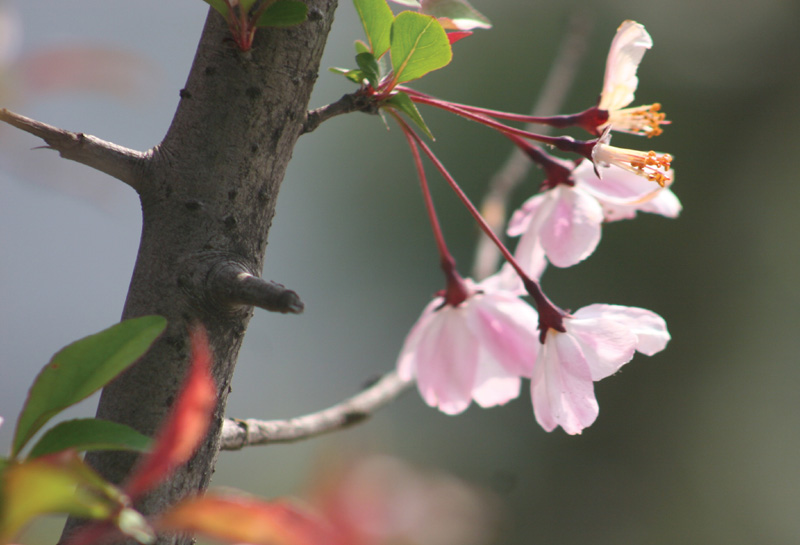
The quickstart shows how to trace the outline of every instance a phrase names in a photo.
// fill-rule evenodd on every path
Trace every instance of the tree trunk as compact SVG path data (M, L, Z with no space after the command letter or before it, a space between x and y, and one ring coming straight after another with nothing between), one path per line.
M252 51L242 52L232 42L225 20L211 9L175 116L165 139L141 160L135 185L142 203L143 227L140 247L123 314L123 319L152 314L166 316L169 327L143 359L103 390L96 416L124 423L152 437L171 407L187 370L189 353L188 331L195 322L206 326L214 355L219 401L208 436L189 464L179 469L171 479L137 505L146 514L156 513L190 492L205 488L211 479L218 451L219 433L237 355L253 308L234 286L245 272L257 277L263 269L265 249L280 185L302 127L337 0L306 0L310 12L306 23L285 29L259 28ZM88 462L113 483L123 483L137 457L132 454L105 452L87 455ZM161 542L190 542L186 537L164 537ZM69 520L65 536L81 522Z

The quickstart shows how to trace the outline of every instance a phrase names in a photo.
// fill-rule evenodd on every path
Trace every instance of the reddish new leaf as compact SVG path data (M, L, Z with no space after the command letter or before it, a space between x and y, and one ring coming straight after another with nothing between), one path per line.
M448 40L449 40L451 45L462 39L468 37L474 33L471 31L456 31L447 33Z
M130 497L135 499L164 480L179 466L188 461L206 434L212 413L216 405L216 388L211 373L211 355L206 332L202 327L198 327L191 333L192 349L192 360L188 376L181 392L167 420L157 435L153 451L146 456L133 474L124 490Z
M258 545L324 545L332 543L332 535L327 525L296 506L284 501L265 501L247 496L217 495L209 495L188 499L177 504L162 515L156 525L159 530L164 531L199 533L224 542Z

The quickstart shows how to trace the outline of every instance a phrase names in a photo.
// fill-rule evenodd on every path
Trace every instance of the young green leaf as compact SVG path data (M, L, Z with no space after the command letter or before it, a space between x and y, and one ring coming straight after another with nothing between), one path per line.
M248 13L256 2L256 0L238 0L238 2L233 2L234 6L238 3L240 9L242 13Z
M391 58L394 71L395 83L401 83L419 78L432 71L446 66L452 58L452 50L446 33L439 22L434 17L411 12L402 12L396 18L392 26L391 39Z
M143 452L149 449L151 443L151 439L128 426L110 421L91 418L87 419L79 419L62 422L47 431L31 449L27 458L32 459L45 455L70 449L78 451L103 450L123 450Z
M12 457L16 456L33 435L55 414L87 397L105 385L141 357L166 327L166 320L159 316L147 316L124 321L101 332L72 343L57 353L36 378L18 420L12 448Z
M361 53L356 56L356 61L361 70L373 88L377 88L380 78L380 68L374 56L368 52Z
M366 77L363 71L355 69L349 69L334 67L330 67L329 70L333 73L342 75L351 81L359 85L361 85L363 81Z
M364 53L367 52L371 52L370 47L365 43L361 40L356 40L354 44L356 52L356 54Z
M110 517L123 505L124 499L115 488L86 466L74 450L23 462L13 462L7 465L0 481L0 496L4 499L0 504L0 543L9 543L34 517L49 513L66 513L85 518L105 519Z
M416 106L407 94L402 92L398 92L385 102L400 111L406 114L427 136L433 140L435 139L420 114Z
M376 59L380 58L390 46L390 39L392 24L394 20L394 15L385 0L353 0L356 9L363 24L372 53Z
M214 9L220 13L227 21L228 18L228 6L224 0L203 0L208 4Z
M260 16L256 24L257 27L283 27L296 25L302 23L306 20L308 8L305 3L295 0L278 0L267 8Z
M491 22L482 14L474 8L465 0L424 0L422 6L422 13L428 14L438 18L445 28L457 30L471 30L477 28L487 29L492 27Z

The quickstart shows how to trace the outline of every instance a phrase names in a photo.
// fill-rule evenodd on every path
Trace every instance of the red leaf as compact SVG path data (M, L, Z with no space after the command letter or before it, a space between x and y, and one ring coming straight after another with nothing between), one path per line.
M124 490L133 500L166 479L179 466L188 461L206 435L212 413L216 405L216 388L210 370L212 358L205 329L198 327L191 332L192 352L192 364L182 390L169 416L156 437L156 443L152 451L142 461L131 477Z
M471 31L456 31L447 33L447 36L449 40L451 45L462 39L468 37L474 33Z
M285 501L266 501L245 496L221 495L210 495L183 500L162 515L157 523L157 528L162 531L201 533L209 537L226 542L259 545L324 545L332 543L330 529L321 520Z

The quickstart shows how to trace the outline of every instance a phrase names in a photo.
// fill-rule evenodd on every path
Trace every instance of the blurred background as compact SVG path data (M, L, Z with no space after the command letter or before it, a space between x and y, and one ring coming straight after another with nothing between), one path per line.
M641 306L665 317L673 337L667 350L651 358L639 355L615 376L595 385L601 415L581 436L544 432L534 421L528 391L505 407L448 417L427 407L414 390L355 429L294 445L222 453L213 484L242 488L264 496L307 495L317 478L354 453L386 453L423 472L442 472L480 494L488 530L457 543L634 544L797 544L800 540L800 288L797 162L800 82L800 4L792 1L724 2L599 0L591 3L530 0L472 1L495 25L455 45L453 63L415 87L454 101L525 113L533 105L574 9L583 8L591 25L584 62L562 111L575 112L593 104L601 88L606 53L617 26L627 18L645 24L656 44L641 64L637 105L660 101L673 123L655 142L619 135L615 145L667 151L675 156L676 191L685 208L679 220L648 216L606 226L597 253L571 270L548 269L542 281L546 291L560 306L576 309L595 302ZM355 114L329 121L299 142L281 192L263 274L298 291L307 305L302 317L255 313L242 351L227 411L234 417L283 418L319 410L357 392L366 381L391 369L408 329L442 283L410 156L399 129L387 130L377 117ZM37 139L0 126L0 416L0 449L8 448L15 420L34 376L58 348L118 321L136 255L140 226L138 199L129 187L39 149ZM208 8L201 0L137 1L0 2L6 21L17 15L22 32L15 40L10 25L0 25L0 104L36 119L142 150L159 142L171 121ZM481 127L434 111L422 110L437 139L433 148L475 201L511 151L508 142ZM354 88L325 67L354 66L352 42L364 35L349 0L342 0L311 106L327 104ZM465 273L473 257L476 229L440 179L430 176L449 242ZM55 519L30 529L22 543L51 543L61 524ZM541 179L535 170L514 195L515 204L530 195ZM58 71L86 57L81 78ZM67 414L92 416L94 397ZM110 74L93 82L86 74L99 65Z

